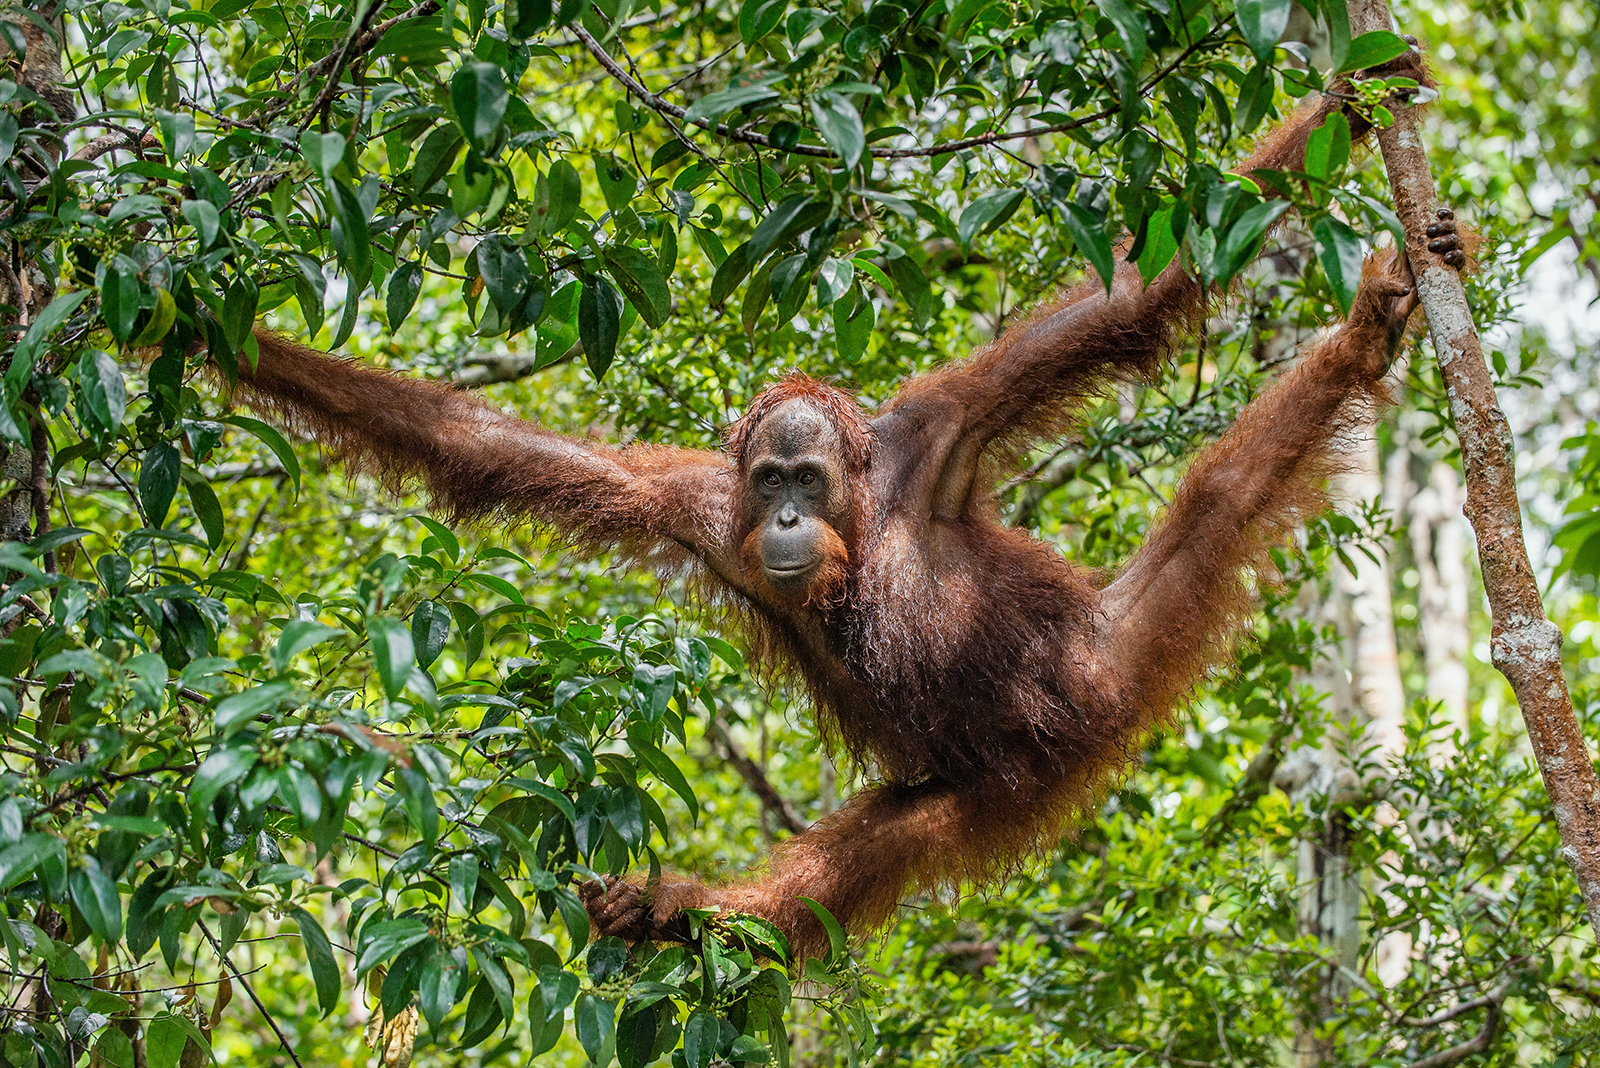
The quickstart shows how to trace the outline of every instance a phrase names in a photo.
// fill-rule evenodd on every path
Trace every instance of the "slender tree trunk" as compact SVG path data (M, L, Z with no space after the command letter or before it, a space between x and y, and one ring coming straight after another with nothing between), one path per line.
M1576 718L1562 670L1562 633L1546 616L1523 539L1514 468L1514 441L1494 391L1459 276L1426 249L1426 228L1435 217L1437 195L1413 108L1396 107L1394 123L1378 137L1430 331L1459 437L1467 490L1467 513L1477 536L1479 560L1493 621L1492 658L1515 692L1557 822L1565 858L1571 866L1594 928L1600 932L1600 782ZM1393 28L1386 0L1358 0L1349 6L1354 33Z

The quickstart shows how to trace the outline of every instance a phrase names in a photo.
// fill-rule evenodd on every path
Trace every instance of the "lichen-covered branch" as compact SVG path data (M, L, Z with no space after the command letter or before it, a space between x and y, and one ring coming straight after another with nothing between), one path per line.
M1480 566L1493 617L1492 658L1515 692L1559 827L1564 856L1575 874L1593 926L1600 932L1600 783L1578 723L1562 671L1562 633L1546 616L1524 542L1514 468L1514 440L1495 393L1458 274L1427 249L1426 227L1436 219L1436 190L1413 108L1396 107L1394 124L1379 133L1379 141L1414 272L1459 438L1467 490L1466 513L1476 533ZM1387 0L1358 0L1349 7L1353 33L1392 28Z

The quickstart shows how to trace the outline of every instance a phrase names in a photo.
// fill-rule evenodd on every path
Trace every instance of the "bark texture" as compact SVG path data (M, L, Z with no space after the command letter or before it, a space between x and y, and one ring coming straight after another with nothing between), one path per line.
M1492 612L1492 660L1514 689L1556 818L1566 860L1573 869L1593 927L1600 933L1600 784L1576 718L1562 670L1562 634L1545 613L1523 539L1514 465L1514 440L1496 397L1458 274L1426 250L1425 228L1436 218L1436 188L1422 144L1414 108L1396 107L1394 124L1378 135L1398 214L1406 230L1407 246L1459 438L1467 490L1466 510L1477 537L1480 566ZM1353 33L1393 29L1387 0L1357 0L1349 6Z

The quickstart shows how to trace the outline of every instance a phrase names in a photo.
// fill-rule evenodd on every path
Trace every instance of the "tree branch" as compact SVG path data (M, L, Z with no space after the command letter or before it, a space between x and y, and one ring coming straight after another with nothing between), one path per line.
M761 767L740 750L728 734L725 723L720 715L710 723L708 733L724 751L726 758L767 810L791 833L798 834L806 830L809 825L773 786Z
M730 140L769 148L773 147L768 137L744 127L735 127L703 119L687 120L687 108L669 102L649 90L618 64L591 34L578 23L573 23L572 32L603 68L630 93L651 109L701 127ZM869 148L866 155L880 159L900 159L931 156L1076 129L1118 113L1118 106L1110 106L1085 117L1016 131L995 131L982 135L920 148ZM1225 20L1158 72L1141 89L1141 95L1148 94L1153 87L1213 38L1219 28L1227 25L1232 20ZM785 150L791 154L834 159L837 154L825 146L799 144Z
M1502 1016L1502 1002L1489 1003L1484 1026L1476 1035L1466 1041L1413 1062L1406 1068L1440 1068L1487 1049L1497 1033Z
M1415 108L1394 106L1395 122L1377 134L1398 213L1406 231L1406 246L1459 437L1468 495L1466 513L1476 533L1480 566L1493 617L1492 659L1514 690L1556 819L1566 862L1572 867L1593 928L1600 932L1600 785L1562 673L1562 633L1546 616L1523 538L1515 475L1515 442L1496 396L1458 273L1427 250L1426 227L1436 219L1437 196L1431 169L1422 146ZM1357 0L1349 10L1353 33L1392 28L1387 0Z
M267 1010L244 975L236 967L203 921L197 921L198 926L226 968L240 984L279 1040L289 1057L298 1068L304 1068L294 1049L272 1015Z

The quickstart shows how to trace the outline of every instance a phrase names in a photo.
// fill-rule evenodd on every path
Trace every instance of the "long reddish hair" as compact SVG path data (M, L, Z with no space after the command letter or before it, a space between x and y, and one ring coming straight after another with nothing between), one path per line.
M795 369L758 395L739 419L728 427L724 435L724 447L742 470L746 465L748 444L755 428L768 413L790 400L801 399L814 406L830 420L840 436L844 462L852 475L868 468L872 449L872 431L860 406L851 395L830 384L815 379Z

